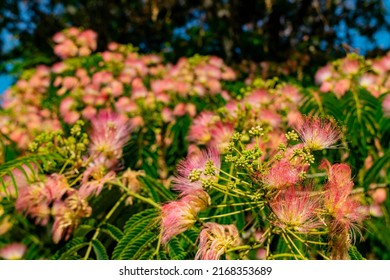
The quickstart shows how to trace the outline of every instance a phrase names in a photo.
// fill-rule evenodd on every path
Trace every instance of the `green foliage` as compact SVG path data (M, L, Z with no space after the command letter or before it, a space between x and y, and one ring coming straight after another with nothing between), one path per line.
M159 202L164 201L171 200L175 197L174 196L167 188L155 179L148 176L141 176L140 179L143 183L150 193L154 201Z
M379 173L383 170L389 170L390 166L390 150L387 150L385 154L375 160L372 166L367 171L364 176L363 185L367 191L368 189L370 184L373 183L380 183L379 181L381 177ZM389 178L385 178L387 185L390 185Z
M169 257L169 259L174 260L184 260L187 255L188 255L188 251L184 248L181 245L178 239L179 238L174 238L168 242L167 246Z
M17 176L23 176L19 180L24 178L27 182L38 176L39 171L43 172L48 169L51 168L57 164L57 162L64 160L62 157L55 153L51 153L49 154L34 154L22 157L17 158L11 161L9 161L0 165L0 178L2 190L6 193L8 192L7 187L5 180L5 176L9 176L11 180L11 184L14 188L16 195L18 191L17 180L13 171L18 170L21 174Z
M102 232L106 233L113 239L118 242L123 238L123 232L115 226L111 224L107 223L104 224L100 227L102 231Z
M158 226L159 228L159 222L157 218L160 211L153 209L149 209L134 215L126 222L124 229L124 234L122 239L118 243L113 252L112 259L122 260L131 259L139 259L141 256L146 257L142 254L144 254L152 244L152 243L158 239L159 233Z
M356 246L352 245L351 247L350 245L349 251L350 252L348 252L351 259L352 260L366 260L357 249Z
M340 98L338 98L332 93L319 93L314 89L309 89L303 90L304 96L303 102L301 106L301 110L304 114L327 115L331 116L344 127L344 139L349 151L349 163L357 170L361 170L363 166L364 162L368 155L378 155L378 151L374 145L375 139L381 139L379 124L383 117L378 111L380 111L381 103L366 90L361 88L353 88ZM373 180L373 175L377 174L376 170L380 164L373 168L368 178ZM365 178L365 185L368 181Z
M109 259L105 248L101 242L99 240L95 239L93 241L92 239L92 244L94 251L96 255L96 259L99 260L107 260Z
M72 241L67 242L65 246L59 250L53 255L52 259L59 260L65 260L75 258L79 258L77 252L83 248L88 246L89 242L86 242L85 238L78 237L71 240Z

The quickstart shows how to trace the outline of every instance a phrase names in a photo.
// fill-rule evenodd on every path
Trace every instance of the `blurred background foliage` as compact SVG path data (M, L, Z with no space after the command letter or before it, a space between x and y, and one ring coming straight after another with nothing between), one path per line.
M232 98L240 100L248 93L245 86L257 80L279 77L260 87L273 92L278 90L277 83L286 82L294 84L304 96L299 110L304 114L330 115L345 128L344 149L331 150L324 155L336 162L346 162L352 166L355 185L371 200L370 194L376 187L388 188L390 179L389 169L390 157L389 142L390 133L389 118L384 115L383 101L389 92L385 82L389 76L387 70L382 72L365 63L362 57L352 57L337 61L348 53L359 51L369 57L383 56L390 47L390 24L387 0L281 0L249 1L225 0L214 1L154 0L80 1L64 0L1 0L0 5L0 39L2 71L19 75L23 70L32 69L41 64L51 65L62 60L53 53L53 35L63 29L72 26L95 30L98 35L97 54L68 61L88 70L88 76L102 70L112 71L110 63L104 64L100 52L105 51L109 42L133 44L137 59L141 60L144 53L159 53L165 61L155 63L164 67L161 76L140 75L149 93L153 79L168 78L168 62L176 62L183 57L190 58L183 64L189 69L207 59L197 55L216 55L229 65L235 65L238 75L237 79L221 81L221 89L228 91ZM137 105L142 109L137 113L146 120L147 125L135 131L124 150L123 165L132 169L145 171L146 175L142 177L143 193L157 202L172 200L174 195L158 179L165 183L168 175L174 173L177 161L184 157L188 149L187 135L194 117L186 113L167 123L161 118L162 104L152 110L141 100ZM363 241L356 246L366 258L389 259L390 239L389 196L380 206L384 215L368 220ZM172 104L167 107L173 110L179 103L194 104L197 112L209 110L217 112L225 106L223 98L196 96L185 98L173 92ZM42 90L42 109L58 108L64 97L58 93L54 77L75 76L76 66L67 72L43 74L49 76L49 87ZM74 255L73 247L93 245L83 240L98 223L91 218L75 232L74 237L55 258ZM323 90L314 85L314 72L327 63L330 68L329 78L317 83L347 81L351 83L341 96L334 93L336 89ZM146 206L139 202L125 217L115 220L121 229L126 222L128 228L140 219L148 222L157 214L150 210L138 215ZM119 230L103 223L97 228L108 231L113 238L103 245L113 251L115 241L127 244L132 232ZM119 191L103 203L106 196L99 197L94 206L98 218L119 199ZM179 244L178 238L168 246L178 247L170 250L176 254L158 258L187 258L188 243ZM373 85L382 85L375 96L360 82L366 74L380 75ZM41 255L47 256L57 248L41 245L51 240L34 243L30 235L25 243L40 246ZM12 145L5 147L4 158L6 162L18 157L17 149ZM342 66L345 61L359 63L356 71L347 74ZM10 164L3 164L0 173L7 176L11 167L26 161L17 159ZM157 241L152 233L139 226L152 245ZM172 140L170 144L154 147L157 138ZM182 240L195 242L197 235L190 232ZM25 232L33 232L32 225L21 223ZM385 59L370 61L375 66L386 64ZM126 86L124 95L132 96L132 88ZM66 97L71 96L78 93L68 89ZM38 255L31 253L26 258L35 259ZM32 158L38 162L45 162L45 158ZM121 254L119 249L113 254L120 258ZM24 237L11 234L12 238L21 239ZM26 102L21 89L21 101ZM255 63L268 61L276 64ZM21 74L20 79L30 80ZM21 116L16 109L14 116ZM13 90L19 93L17 84ZM26 72L30 77L34 72ZM28 252L38 252L33 248ZM16 117L15 123L21 125Z
M231 0L205 1L162 0L119 0L115 1L89 0L78 1L72 0L2 0L0 4L0 34L1 60L6 61L23 61L23 67L31 67L41 63L48 63L56 60L52 50L51 37L58 31L70 26L79 26L94 30L99 34L98 51L105 49L108 42L114 41L125 44L130 43L139 47L141 52L162 52L169 61L176 61L179 57L197 54L217 55L230 63L244 60L259 61L285 61L300 52L309 56L311 61L310 66L324 64L327 60L345 55L356 43L357 37L363 47L370 45L370 54L375 56L385 52L377 42L379 32L389 31L390 21L386 19L385 0L269 0L261 1L251 0L243 1Z

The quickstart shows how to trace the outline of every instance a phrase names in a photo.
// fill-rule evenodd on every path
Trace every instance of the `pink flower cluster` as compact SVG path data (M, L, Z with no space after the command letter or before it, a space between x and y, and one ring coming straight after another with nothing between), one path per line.
M331 257L334 259L344 259L348 258L348 252L349 244L353 241L355 233L360 233L358 225L363 221L366 216L364 209L359 201L357 201L352 195L352 189L354 184L351 177L351 168L346 164L334 164L332 165L325 159L322 164L322 168L325 169L328 175L328 181L325 186L324 205L331 217L329 228L331 240Z
M162 207L162 239L163 243L167 242L173 237L183 232L191 227L195 224L197 218L197 214L202 210L206 209L210 204L210 198L207 192L203 190L202 180L215 180L219 173L219 169L221 164L221 160L216 149L209 149L209 150L189 155L186 159L180 162L177 169L178 173L175 178L173 188L180 192L179 200L170 202L166 204Z
M27 246L21 243L12 243L5 246L0 249L0 258L7 260L18 260L22 259L25 254L27 250Z
M79 192L75 189L70 187L66 178L62 175L56 174L52 174L43 180L21 186L19 186L19 194L16 203L16 207L17 211L23 212L35 219L35 223L43 226L47 225L51 217L54 217L53 232L53 242L58 243L63 237L66 241L75 227L76 228L82 218L89 217L91 213L91 208L89 207L85 197L81 196Z
M3 110L0 114L0 132L8 136L10 140L17 144L18 148L25 149L35 136L43 131L53 131L61 129L61 125L55 112L43 106L43 102L48 96L48 92L50 85L50 69L45 66L38 66L34 72L21 78L16 84L6 91L2 97L3 101L1 105Z
M224 97L228 98L228 93L222 91L221 81L226 80L236 80L236 73L229 67L225 65L222 59L214 56L206 57L200 57L196 56L192 58L181 58L176 65L170 67L163 80L154 81L152 84L152 90L158 94L165 93L172 91L177 91L183 96L192 95L203 96L207 94L214 94L221 93Z
M56 55L63 59L78 56L87 56L97 49L97 35L94 31L90 30L83 30L79 28L71 27L55 34L53 37L53 41L55 42L54 51Z
M290 187L280 193L277 197L273 199L270 205L273 212L277 217L275 225L283 229L287 227L299 232L306 233L311 230L319 228L322 224L317 213L320 208L320 206L318 198L312 196L310 191L302 189L295 189L294 187Z
M196 254L195 259L209 260L219 260L222 255L226 252L227 248L238 246L242 243L236 226L232 225L223 225L211 222L204 224L201 232L199 236L200 241L199 244L199 249Z
M118 168L119 163L122 156L122 151L130 137L131 126L128 118L113 112L107 110L101 112L91 120L92 128L90 139L89 152L90 162L84 172L80 192L83 196L88 197L94 195L99 195L105 184L113 181L116 177L115 172Z
M199 145L204 145L210 147L217 147L220 152L224 152L228 144L236 126L240 124L246 126L243 128L248 130L253 126L260 124L270 127L271 132L266 143L262 142L267 146L260 148L265 148L275 151L280 144L285 142L283 127L288 124L291 125L301 123L303 119L302 115L298 112L298 106L301 96L298 90L295 86L287 84L281 84L275 89L270 89L265 86L259 86L249 90L241 101L231 100L226 105L222 116L216 113L208 111L203 111L198 117L194 119L187 137L190 142ZM284 112L289 112L286 117Z
M68 124L74 124L78 119L92 120L102 110L112 110L130 119L135 127L140 127L146 122L157 122L156 127L175 122L177 118L185 115L196 116L198 110L192 101L195 96L215 95L219 93L226 99L230 99L229 94L222 89L222 81L236 79L236 73L224 63L222 59L213 56L207 57L182 58L176 65L163 64L161 55L140 55L132 47L110 42L107 51L93 55L94 59L99 60L99 65L95 65L95 61L90 64L75 60L65 59L75 55L90 55L92 51L96 49L96 34L90 30L83 31L76 28L70 28L55 35L53 39L57 44L55 50L64 60L50 67L40 66L33 70L25 73L19 81L9 90L4 95L2 106L7 112L0 115L1 131L19 146L22 150L26 149L33 138L42 132L61 130L61 120ZM159 135L162 145L170 145L170 139L168 135ZM151 119L144 120L148 115Z
M386 92L390 85L390 80L389 76L390 70L390 51L387 55L376 59L364 61L362 58L354 54L351 54L344 58L328 64L317 71L315 78L316 83L320 85L320 91L325 93L328 92L334 92L338 98L342 97L351 87L355 80L359 80L359 86L366 88L375 98Z

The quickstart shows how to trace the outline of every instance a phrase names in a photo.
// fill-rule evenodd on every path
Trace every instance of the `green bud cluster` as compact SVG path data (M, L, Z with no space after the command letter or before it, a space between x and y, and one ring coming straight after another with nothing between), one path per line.
M195 182L200 180L200 176L202 175L202 171L198 169L193 169L188 176L188 178L190 181L191 182Z
M203 179L201 180L203 189L206 191L210 189L216 184L215 180L211 179Z
M290 131L286 133L285 136L288 141L298 141L299 139L299 135L294 131Z
M255 126L257 127L253 127L249 130L249 134L252 136L263 136L264 134L263 128L260 126Z
M204 174L208 176L214 176L216 172L215 172L216 170L214 164L212 160L208 160L205 165Z
M79 164L84 161L82 161L82 157L88 149L89 141L88 135L82 132L84 123L85 122L79 121L70 129L70 137L65 137L63 131L48 132L44 132L37 136L34 140L29 146L29 151L34 153L43 154L55 154L60 155L63 160L68 162L68 165L73 164ZM54 160L45 161L43 166L46 171L50 170L60 164Z

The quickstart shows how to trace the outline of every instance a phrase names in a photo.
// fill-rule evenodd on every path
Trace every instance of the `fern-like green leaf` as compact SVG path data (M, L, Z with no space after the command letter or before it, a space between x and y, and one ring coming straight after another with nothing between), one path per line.
M16 195L17 195L18 188L17 184L19 180L24 180L28 181L35 177L39 170L42 169L42 166L49 166L54 164L55 162L63 160L62 157L57 154L36 154L34 155L30 155L18 158L0 165L0 181L1 185L0 188L4 192L9 196L9 189L10 183L13 187ZM15 170L20 171L15 173Z
M125 259L136 259L134 260L142 259L141 256L144 256L145 253L149 246L150 247L155 248L151 244L158 239L158 234L155 233L157 232L149 231L144 234L134 242L133 243L129 248L129 253L133 251L132 249L136 249L135 253L127 255L126 252L124 253Z
M155 255L155 248L150 248L152 249L147 250L137 258L140 260L153 260Z
M108 223L105 223L100 227L102 231L103 232L107 234L116 241L119 242L123 237L123 232L119 229L113 225Z
M95 229L95 228L90 225L81 225L75 230L74 235L74 237L84 237L90 232Z
M376 160L369 170L366 173L364 177L363 183L364 189L365 187L366 191L371 183L375 183L375 179L378 178L378 174L379 174L381 170L387 170L390 166L390 150L388 150L383 156Z
M54 254L53 259L61 260L68 259L69 259L77 253L77 251L88 245L89 243L84 240L86 239L79 237L81 238L75 238L67 243L66 245Z
M171 260L184 260L187 254L187 250L183 248L178 240L179 239L175 237L169 241L167 245L168 251L169 256Z
M154 179L148 176L141 176L140 179L143 183L148 189L151 193L156 193L156 197L153 197L155 201L159 202L161 199L165 201L174 199L174 195L165 187Z
M95 239L93 241L92 239L92 244L94 251L96 255L97 260L107 260L109 259L105 248L101 242L99 240Z
M147 220L158 216L159 212L157 209L149 209L145 210L132 216L126 223L124 228L124 232L126 232L132 229L132 227L142 220Z
M350 246L348 253L352 261L353 260L366 260L357 249L356 246L352 245L353 246Z
M127 243L125 245L118 255L119 256L115 255L115 258L122 260L132 259L134 260L139 258L149 247L153 247L152 243L158 239L158 232L156 232L156 224L152 223L142 229L144 230L140 232L137 235L133 236L133 234L125 235L121 242L123 241ZM113 252L116 253L116 251Z
M135 256L142 246L147 245L146 241L152 242L151 240L157 237L158 233L156 229L158 225L157 217L159 213L157 209L149 209L134 215L127 221L125 225L123 238L119 241L113 252L113 259L126 259L131 258Z

